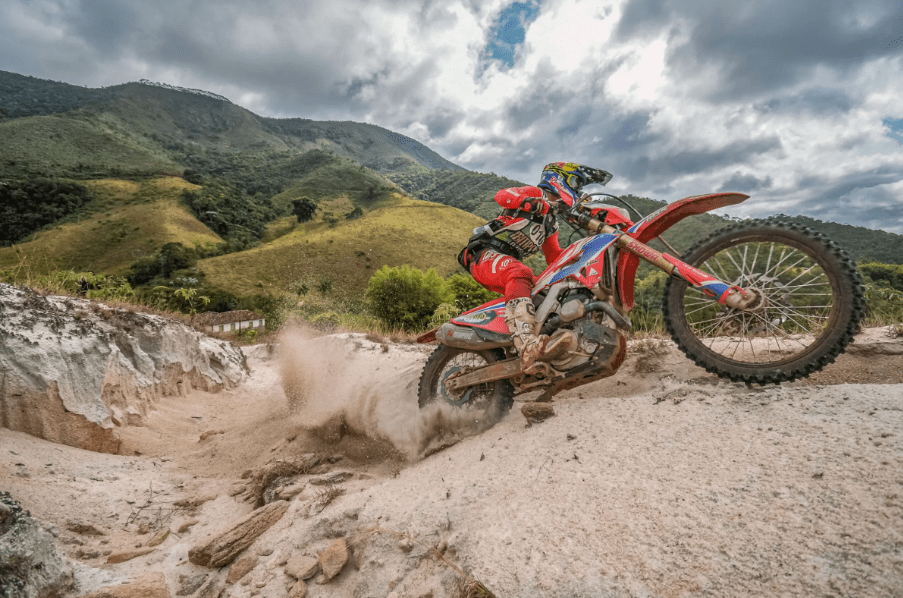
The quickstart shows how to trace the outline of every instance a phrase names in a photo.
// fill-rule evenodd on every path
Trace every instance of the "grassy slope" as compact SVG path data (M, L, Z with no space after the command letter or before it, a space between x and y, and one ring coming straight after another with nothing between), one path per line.
M82 172L108 172L113 169L132 172L155 172L179 169L153 142L135 133L124 123L114 116L107 114L98 116L75 118L63 116L46 116L23 118L0 123L0 144L3 148L2 154L7 167L11 171L40 172L49 175Z
M483 223L482 219L463 211L394 194L391 199L381 201L379 206L372 210L364 209L364 216L354 220L342 220L333 228L322 222L300 223L291 231L260 247L239 253L216 257L199 262L199 266L206 274L208 283L240 295L262 293L280 294L302 280L315 284L327 277L332 281L336 293L360 298L373 271L385 265L395 266L407 263L421 269L435 268L444 277L457 269L456 255L475 227ZM272 230L283 234L291 221L283 220L273 224Z
M197 187L177 178L164 177L140 183L108 179L82 182L97 195L93 213L78 222L63 224L37 234L34 239L11 248L0 248L0 269L14 269L22 263L34 272L46 272L57 269L88 270L103 274L122 273L140 256L153 253L167 242L179 242L188 246L222 242L219 237L195 218L181 202L182 190Z

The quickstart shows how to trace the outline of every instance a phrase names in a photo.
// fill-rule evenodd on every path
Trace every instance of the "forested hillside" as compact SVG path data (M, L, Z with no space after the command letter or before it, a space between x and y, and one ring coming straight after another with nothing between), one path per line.
M367 280L376 268L408 264L449 274L458 269L454 257L473 227L499 213L493 197L502 188L533 183L462 169L411 138L364 123L263 118L212 93L144 82L90 89L0 71L0 279L19 282L65 270L114 277L117 296L132 292L142 301L179 310L247 308L269 310L286 296L303 297L304 309L332 309L340 296L345 310L359 310ZM903 264L903 236L794 216L797 221L829 234L859 260ZM665 234L679 253L731 220L710 214L684 220ZM662 279L649 275L637 292L642 311L655 315ZM635 220L666 204L651 199L627 196ZM562 244L572 242L577 236L562 222ZM884 270L876 266L869 270L882 285ZM527 262L537 271L543 267L539 259Z
M793 221L824 233L839 244L858 261L874 261L892 264L903 264L903 236L883 231L830 222L826 222L804 216L793 216L788 218Z

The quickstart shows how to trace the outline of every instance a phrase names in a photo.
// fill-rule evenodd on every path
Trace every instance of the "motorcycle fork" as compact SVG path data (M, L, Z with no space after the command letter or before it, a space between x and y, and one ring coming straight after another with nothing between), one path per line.
M666 272L670 276L681 278L708 296L729 307L744 310L756 302L757 294L752 290L728 284L666 253L660 252L615 228L585 214L580 214L577 219L579 224L592 232L612 234L616 236L616 245Z

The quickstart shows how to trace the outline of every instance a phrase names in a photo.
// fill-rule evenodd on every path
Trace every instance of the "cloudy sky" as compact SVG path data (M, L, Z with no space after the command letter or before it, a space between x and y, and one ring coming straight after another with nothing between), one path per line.
M255 2L231 0L0 0L0 69L94 88L143 79L214 91L263 116L365 121L411 136L464 167L535 183L542 166L549 161L572 160L614 172L610 190L668 200L710 191L737 190L753 197L728 213L743 217L783 212L903 233L903 0L552 0L513 2L506 0L259 0Z

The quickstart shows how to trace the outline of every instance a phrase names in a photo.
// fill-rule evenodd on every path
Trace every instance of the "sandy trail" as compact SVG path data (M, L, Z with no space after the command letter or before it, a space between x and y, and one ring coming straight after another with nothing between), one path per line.
M224 596L286 596L290 582L278 564L291 554L314 553L338 535L354 541L354 563L329 585L310 584L308 596L455 596L457 573L425 552L428 546L440 546L448 558L501 596L903 596L903 399L902 342L869 330L857 340L858 348L810 380L760 389L725 383L697 368L663 342L633 343L634 353L617 376L560 395L554 404L557 416L529 428L516 408L494 428L416 461L436 427L437 417L416 410L416 379L430 348L373 343L359 336L310 339L299 336L283 341L283 354L291 367L288 396L303 407L292 412L280 381L285 362L251 357L252 377L243 387L214 395L200 392L163 400L145 428L126 428L125 456L99 455L0 429L0 480L27 509L58 526L65 552L83 564L78 576L83 591L149 570L164 572L174 595L190 576L212 573L187 562L187 551L204 535L252 510L229 491L245 470L310 453L331 457L334 469L351 473L343 494L319 513L310 507L320 489L312 485L292 501L288 513L250 548L262 559L245 584L229 585ZM147 541L138 526L156 517L175 529L191 518L198 525L172 536L151 554L117 565L104 565L104 552L125 550ZM207 493L217 497L194 511L173 509L174 501ZM88 538L65 530L69 520L94 525L107 535ZM420 542L402 550L398 534L406 534ZM865 377L885 384L836 384Z

